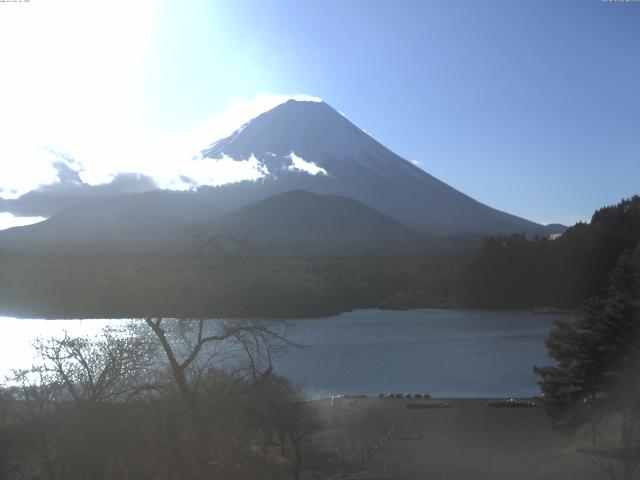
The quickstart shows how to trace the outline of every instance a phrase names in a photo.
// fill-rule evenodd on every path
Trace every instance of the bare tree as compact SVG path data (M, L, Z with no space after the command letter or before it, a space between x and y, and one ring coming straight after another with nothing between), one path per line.
M14 398L10 391L0 387L0 480L3 480L7 478L11 464L10 459L11 454L13 437L12 426L12 421Z
M314 442L316 436L324 426L324 422L310 406L308 402L300 401L296 391L280 398L276 405L272 403L267 414L272 420L274 430L278 438L281 456L289 460L292 465L292 472L294 480L299 480L308 459L306 457L307 451L316 449Z
M581 448L577 450L582 453L587 459L602 470L612 480L629 480L640 464L640 454L637 449L621 448Z
M633 435L639 423L637 416L627 409L622 413L612 412L601 420L598 434L599 440L598 445L581 446L576 450L583 455L592 463L597 466L612 480L629 480L640 465L640 446L637 439Z
M353 477L360 472L364 467L379 451L383 449L391 438L391 428L388 431L374 442L363 442L357 439L352 439L348 442L343 435L335 441L330 454L335 458L334 463L338 466L339 473L331 478L334 480L347 480Z
M64 338L40 339L33 343L41 363L28 370L14 372L13 381L20 385L18 416L21 420L22 430L33 454L22 470L28 472L27 478L36 478L37 471L50 480L70 478L102 478L108 471L111 478L117 478L112 467L122 457L127 455L125 438L129 423L127 407L136 396L147 389L146 379L151 367L152 352L149 348L149 342L129 331L119 331L109 328L96 338L72 337L65 333Z
M146 322L154 334L160 346L170 374L190 423L184 434L193 433L193 439L185 454L185 441L177 441L177 423L174 418L169 419L167 432L175 462L186 468L192 478L204 478L232 467L236 457L231 446L235 442L228 442L223 446L216 444L218 437L212 427L210 398L207 394L207 377L216 371L235 364L230 358L244 358L245 362L226 376L232 385L242 385L246 388L255 389L272 374L272 356L275 351L292 345L286 338L286 327L279 330L264 322L247 321L170 320L161 318L147 318ZM249 444L249 438L239 438L235 443L237 449L245 449ZM226 456L221 455L221 448L227 449Z
M19 385L16 397L15 419L20 428L23 451L17 469L19 478L45 478L49 480L56 480L58 476L56 471L57 455L55 425L57 421L57 409L56 404L60 398L60 385L50 381L51 377L45 373L44 368L35 366L28 370L14 371L12 381Z
M147 340L129 329L121 330L106 328L96 338L80 337L71 337L65 332L63 338L37 339L34 344L37 354L44 362L37 368L43 376L40 380L44 383L61 385L62 389L68 400L78 403L83 402L128 402L141 390L141 377L146 377L152 365L153 353Z

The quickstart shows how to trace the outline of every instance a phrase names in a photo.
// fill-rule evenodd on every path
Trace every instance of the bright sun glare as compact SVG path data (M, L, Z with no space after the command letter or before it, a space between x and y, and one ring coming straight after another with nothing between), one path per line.
M108 183L119 173L139 173L152 177L159 188L178 189L193 188L194 182L186 182L182 179L187 176L198 184L214 185L256 177L257 173L250 163L224 160L203 162L197 153L213 141L228 135L248 120L291 98L310 100L319 100L305 95L284 95L262 94L229 102L226 108L215 112L190 134L152 135L139 126L138 97L144 87L141 81L146 55L153 48L158 4L149 0L100 2L64 0L53 2L33 2L28 5L8 4L0 17L0 48L4 72L0 79L0 130L4 133L0 148L0 198L15 198L40 186L56 183L58 174L52 163L59 160L62 152L75 160L71 167L78 171L82 182L92 185ZM17 221L5 213L0 222L0 228L32 222L39 219Z

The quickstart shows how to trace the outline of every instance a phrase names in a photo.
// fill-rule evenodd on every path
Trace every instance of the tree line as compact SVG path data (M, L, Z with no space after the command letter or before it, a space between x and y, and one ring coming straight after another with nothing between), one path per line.
M473 308L517 308L552 307L576 309L581 301L598 293L604 288L607 276L624 250L633 247L640 239L640 197L636 196L615 205L597 210L588 224L578 223L555 240L541 237L529 238L519 234L486 237L477 250L449 252L413 252L366 256L300 257L274 256L245 247L230 249L221 242L207 240L195 255L168 257L75 251L66 253L0 251L0 300L5 314L36 317L77 318L110 318L139 316L271 318L327 316L358 308L380 308L399 309L459 306Z
M451 303L453 271L463 261L461 257L434 258L429 256L379 257L290 258L241 255L227 257L220 255L202 255L184 258L128 257L122 258L116 255L93 255L84 252L62 255L53 253L22 255L15 252L0 252L0 301L5 315L52 318L122 318L155 316L216 318L287 318L327 316L358 308L410 308Z
M635 196L612 206L603 208L595 212L589 224L578 223L555 240L538 237L529 239L522 235L497 236L486 238L461 272L456 289L457 302L466 306L488 308L532 308L538 306L553 306L563 308L577 308L581 301L601 292L605 286L609 274L622 254L627 249L633 249L640 240L640 196Z

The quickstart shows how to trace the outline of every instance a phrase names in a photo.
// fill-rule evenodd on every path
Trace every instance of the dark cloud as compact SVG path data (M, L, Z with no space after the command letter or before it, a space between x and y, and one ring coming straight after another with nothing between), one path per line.
M36 216L49 217L72 205L99 198L145 192L158 189L157 185L151 177L145 175L133 173L122 173L113 178L110 183L94 186L84 183L80 177L79 172L71 167L68 162L58 161L53 164L58 173L58 181L50 185L42 186L23 195L16 199L4 199L0 197L0 212L7 212L17 216Z
M179 177L182 182L191 186L192 187L198 187L198 182L190 177L184 175L180 175Z

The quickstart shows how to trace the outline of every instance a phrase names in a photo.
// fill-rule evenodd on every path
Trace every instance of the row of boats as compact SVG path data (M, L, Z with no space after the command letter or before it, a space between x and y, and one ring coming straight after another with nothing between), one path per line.
M518 399L511 398L507 399L503 399L487 401L486 403L486 407L495 408L529 408L538 406L535 401L524 399ZM450 404L443 400L430 400L425 402L411 402L406 404L406 409L422 409L445 408L450 408Z
M380 398L403 398L430 399L432 395L422 393L418 393L412 394L408 393L402 394L404 393L381 393L377 396Z
M406 404L406 408L411 409L448 408L450 408L450 404L443 400L431 400L431 395L424 393L380 393L377 398L386 399L416 399L427 400L420 402L410 402ZM495 408L523 408L538 407L537 401L527 399L505 398L501 399L490 400L485 403L486 407ZM346 395L339 395L331 396L331 404L333 405L335 400L340 399L348 399L353 400L367 398L367 394L348 394Z
M538 405L535 401L524 399L518 399L511 398L507 399L504 399L487 401L486 404L487 407L499 408L526 408L535 407Z
M406 404L405 407L408 409L431 409L450 408L450 404L448 402L441 400L432 400L424 402L411 402Z

